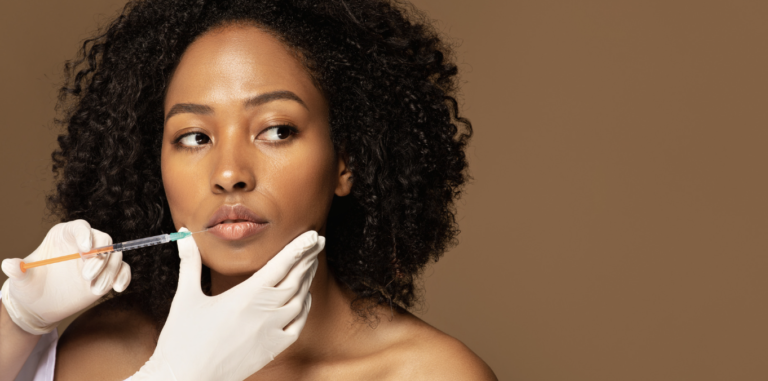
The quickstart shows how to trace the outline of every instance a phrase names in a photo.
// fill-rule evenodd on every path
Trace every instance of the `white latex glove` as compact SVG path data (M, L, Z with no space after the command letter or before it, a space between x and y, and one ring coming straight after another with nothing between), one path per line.
M314 231L307 231L287 245L262 268L245 281L221 294L210 297L202 293L201 286L201 258L193 236L177 241L181 260L178 286L167 321L161 332L155 351L147 363L133 376L132 381L159 380L191 381L196 380L242 381L260 369L286 348L295 342L304 326L311 303L309 288L317 268L317 256L324 247L325 239ZM284 329L292 321L291 327ZM183 227L180 231L189 231Z
M32 334L41 335L52 331L60 321L89 306L113 288L118 292L123 292L131 281L130 265L122 261L122 252L115 252L107 255L100 255L84 260L78 259L27 269L26 273L21 271L19 258L5 259L2 263L2 271L9 277L2 287L2 300L11 318L19 327ZM27 263L80 252L88 252L93 248L112 244L112 238L107 234L92 228L83 219L59 224L50 229L42 243L33 253L22 260Z

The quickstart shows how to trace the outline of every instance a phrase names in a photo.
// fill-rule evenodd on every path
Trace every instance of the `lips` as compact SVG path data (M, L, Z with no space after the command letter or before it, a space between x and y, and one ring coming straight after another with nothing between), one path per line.
M246 238L254 235L265 229L268 225L268 221L241 204L234 205L222 205L213 215L209 220L207 226L209 232L225 240L237 240Z

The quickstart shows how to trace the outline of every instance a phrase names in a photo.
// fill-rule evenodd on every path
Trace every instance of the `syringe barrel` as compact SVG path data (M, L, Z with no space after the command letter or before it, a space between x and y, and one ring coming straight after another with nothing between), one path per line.
M113 251L124 251L131 250L165 243L170 242L171 239L169 234L163 234L161 235L119 243L113 245Z

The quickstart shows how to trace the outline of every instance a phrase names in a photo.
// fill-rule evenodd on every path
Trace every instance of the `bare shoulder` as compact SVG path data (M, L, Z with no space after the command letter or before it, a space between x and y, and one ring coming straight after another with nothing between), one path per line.
M395 361L393 379L434 380L464 380L491 381L497 379L490 367L470 349L460 341L435 328L418 318L408 313L403 313L398 316L401 321L397 328L399 340L388 350L390 359Z
M58 381L78 380L82 381L95 380L123 380L134 374L151 356L156 345L156 331L150 318L136 309L117 309L113 301L107 301L92 308L81 315L64 331L57 345L55 372L54 378Z

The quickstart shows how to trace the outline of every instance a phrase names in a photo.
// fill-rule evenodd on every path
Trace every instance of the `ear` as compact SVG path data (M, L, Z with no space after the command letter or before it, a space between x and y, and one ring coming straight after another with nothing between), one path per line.
M346 196L350 193L352 185L352 174L348 167L349 157L345 151L340 151L338 155L337 185L335 191L335 195L341 197Z

